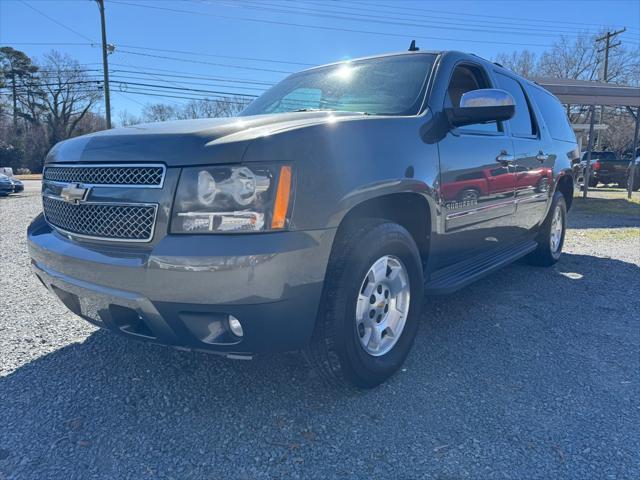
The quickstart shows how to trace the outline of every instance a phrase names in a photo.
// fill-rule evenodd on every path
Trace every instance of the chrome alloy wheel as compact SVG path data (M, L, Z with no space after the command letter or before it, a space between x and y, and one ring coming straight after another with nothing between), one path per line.
M371 266L364 279L357 299L356 316L356 325L358 338L364 350L372 356L381 356L389 352L394 346L400 337L405 326L410 304L410 286L408 272L400 259L394 256L387 255L380 258Z
M557 253L560 247L563 231L563 222L562 211L559 205L556 206L553 214L551 226L550 231L550 248L552 253Z

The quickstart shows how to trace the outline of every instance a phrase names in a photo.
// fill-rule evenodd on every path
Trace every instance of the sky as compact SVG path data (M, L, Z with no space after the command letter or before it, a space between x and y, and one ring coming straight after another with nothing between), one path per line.
M137 116L145 104L161 102L178 105L188 102L187 98L215 97L232 93L257 95L289 73L316 65L368 55L406 50L413 38L423 50L463 50L491 59L499 53L525 49L540 53L562 35L572 38L582 33L628 28L618 39L630 48L640 48L640 0L353 0L105 0L108 42L116 46L109 58L112 81L112 116L116 122L122 110ZM98 7L94 0L0 0L0 45L9 45L38 59L53 49L74 57L98 81L101 77L100 20Z

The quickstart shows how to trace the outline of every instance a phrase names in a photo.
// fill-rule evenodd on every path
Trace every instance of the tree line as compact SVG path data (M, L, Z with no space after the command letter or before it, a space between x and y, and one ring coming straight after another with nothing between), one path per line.
M102 109L103 83L91 78L76 60L60 52L52 51L38 61L19 50L3 45L0 49L0 166L8 166L17 171L41 172L46 153L58 142L73 137L105 129L106 123ZM240 112L249 102L248 98L241 96L194 99L181 106L162 103L146 104L139 116L134 116L125 111L120 111L118 126L127 126L139 123L178 119L233 116Z

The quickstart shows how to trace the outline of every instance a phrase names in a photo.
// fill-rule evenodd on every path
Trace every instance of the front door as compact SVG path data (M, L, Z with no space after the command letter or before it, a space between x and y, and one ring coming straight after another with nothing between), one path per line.
M494 122L485 124L476 124L452 129L438 144L439 149L441 174L439 191L444 217L443 236L444 249L450 254L444 257L449 262L458 261L467 256L507 244L511 241L514 231L513 224L515 181L515 174L511 167L514 153L512 141L506 134L501 124ZM455 67L450 82L444 107L459 106L461 96L468 91L483 88L491 88L490 80L481 66L464 63Z

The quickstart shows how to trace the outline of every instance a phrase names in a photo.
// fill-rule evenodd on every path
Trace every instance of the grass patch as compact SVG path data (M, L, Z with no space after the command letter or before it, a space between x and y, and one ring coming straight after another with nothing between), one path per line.
M622 228L606 229L596 228L598 229L575 230L571 230L571 235L575 235L594 241L605 241L609 242L614 241L631 241L640 242L640 228Z
M42 178L42 174L23 174L21 175L16 175L15 177L21 180L41 180Z
M626 198L626 193L622 192L609 192L597 192L589 193L589 197L585 199L580 196L576 196L573 201L572 210L578 213L591 214L625 216L636 217L640 220L640 197L635 193L631 200Z

